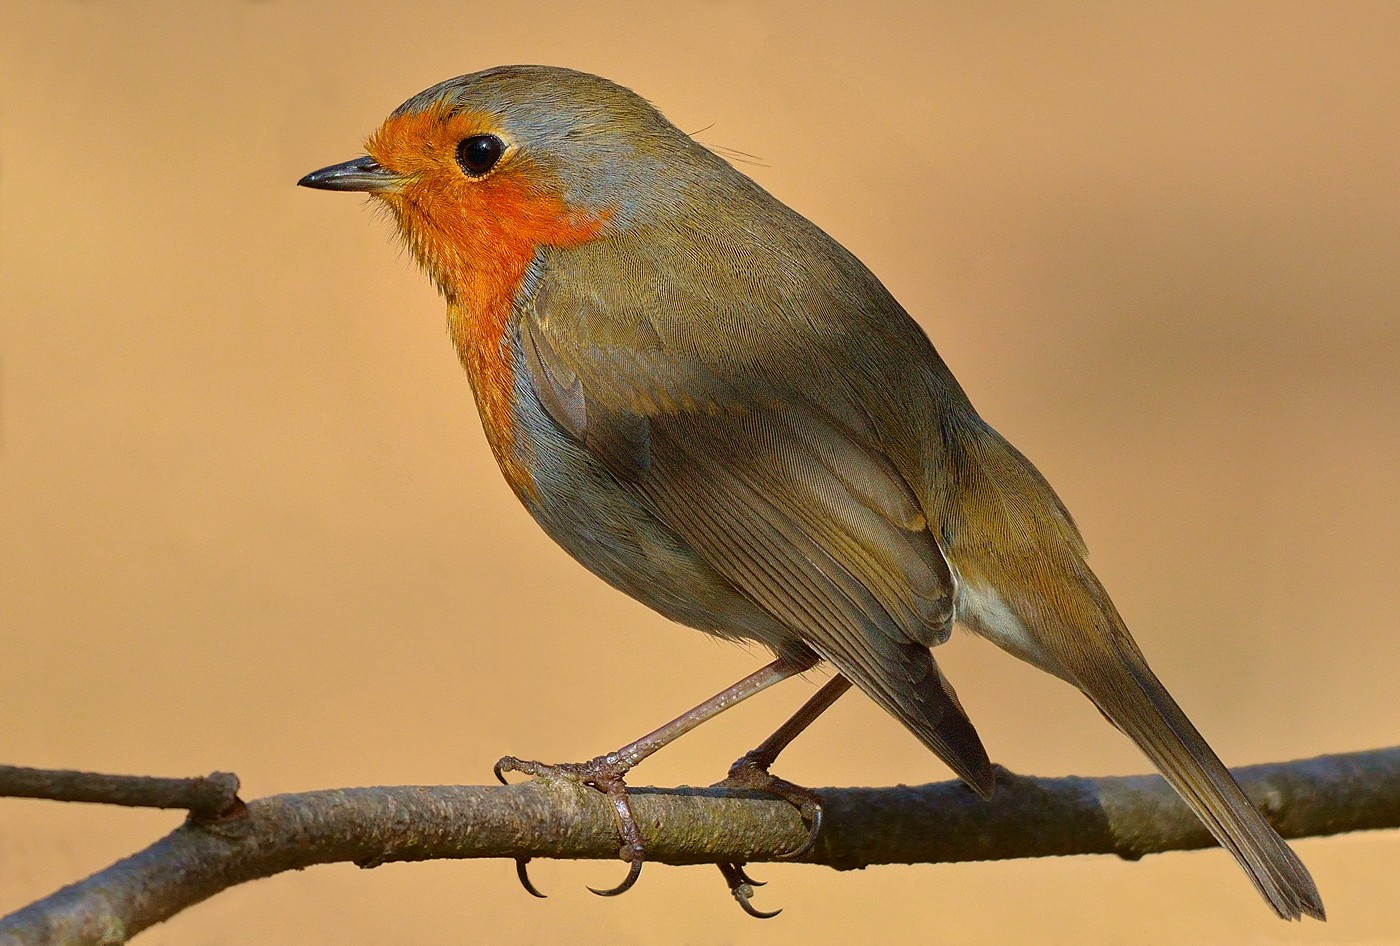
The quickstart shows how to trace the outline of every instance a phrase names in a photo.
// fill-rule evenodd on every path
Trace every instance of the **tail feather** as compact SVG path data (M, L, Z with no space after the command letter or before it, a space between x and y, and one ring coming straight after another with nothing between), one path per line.
M955 523L968 523L968 535L948 546L960 579L959 620L1016 656L1079 687L1144 752L1222 846L1229 850L1281 918L1326 917L1317 888L1304 865L1249 801L1231 775L1147 665L1101 584L1084 563L1085 546L1066 509L1028 460L979 420L968 425L953 461Z
M1264 898L1282 918L1293 920L1305 914L1323 921L1326 915L1317 889L1306 867L1251 803L1238 784L1130 642L1117 642L1079 679L1080 685L1101 710L1140 747L1221 845L1231 852ZM1115 665L1126 673L1104 673L1104 664Z

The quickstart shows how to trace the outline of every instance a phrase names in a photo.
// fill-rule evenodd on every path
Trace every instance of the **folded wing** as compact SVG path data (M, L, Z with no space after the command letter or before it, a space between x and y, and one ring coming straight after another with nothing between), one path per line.
M598 459L660 519L693 546L724 578L757 603L905 725L977 791L992 791L992 769L980 740L928 648L947 639L953 620L954 578L911 488L849 411L815 404L742 372L724 371L692 354L662 345L648 325L633 320L624 336L578 330L589 321L574 319L563 333L556 319L524 318L520 341L532 383L550 416Z

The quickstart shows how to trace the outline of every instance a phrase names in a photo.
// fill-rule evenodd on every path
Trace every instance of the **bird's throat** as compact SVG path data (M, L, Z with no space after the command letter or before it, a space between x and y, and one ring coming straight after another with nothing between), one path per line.
M531 266L543 246L570 248L597 239L607 217L582 217L569 211L558 197L529 190L498 186L488 207L465 207L464 202L414 201L411 193L399 198L393 209L410 251L432 277L448 301L448 330L473 388L487 438L509 484L522 499L533 496L536 488L528 470L528 459L518 455L513 411L515 364L509 335L511 320Z

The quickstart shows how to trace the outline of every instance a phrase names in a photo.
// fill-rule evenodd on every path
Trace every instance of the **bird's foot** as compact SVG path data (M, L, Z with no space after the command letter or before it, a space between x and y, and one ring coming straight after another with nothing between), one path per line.
M712 787L752 790L774 795L785 800L798 809L809 829L807 839L796 848L778 856L782 860L796 860L808 854L818 841L823 821L823 803L817 792L772 775L769 771L770 760L765 759L754 752L750 752L736 761L731 767L727 777Z
M783 860L798 859L810 852L815 845L821 830L823 807L821 799L816 792L773 775L768 771L771 760L756 750L742 757L731 766L727 777L712 787L753 790L775 795L787 801L798 809L809 828L807 839L795 849L778 856ZM735 899L746 913L758 919L767 919L777 916L782 910L761 911L752 906L753 887L764 885L746 874L743 863L722 863L718 866Z
M546 764L507 756L497 761L493 771L501 784L508 784L504 776L506 772L517 772L537 778L561 778L591 787L604 794L612 804L618 823L621 842L619 857L630 864L628 874L617 887L602 890L589 887L590 892L600 896L615 896L630 890L638 880L645 857L645 853L640 828L633 813L624 778L631 766L622 760L617 753L609 753L581 763ZM525 889L534 896L544 897L530 881L526 866L528 859L517 860L517 875Z

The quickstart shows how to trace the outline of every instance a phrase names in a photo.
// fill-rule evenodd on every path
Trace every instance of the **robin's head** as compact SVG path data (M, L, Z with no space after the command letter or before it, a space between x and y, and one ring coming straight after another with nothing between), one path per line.
M670 123L640 96L608 80L571 70L540 66L505 66L449 80L416 95L396 110L366 142L367 156L309 174L298 183L308 187L366 192L383 201L393 214L410 249L446 294L468 291L463 281L518 278L541 246L574 246L643 220L682 211L687 197L707 180L733 170Z

